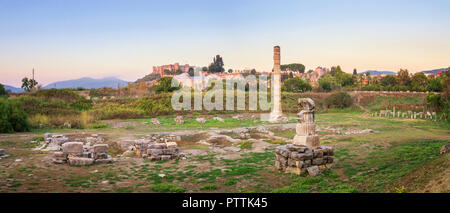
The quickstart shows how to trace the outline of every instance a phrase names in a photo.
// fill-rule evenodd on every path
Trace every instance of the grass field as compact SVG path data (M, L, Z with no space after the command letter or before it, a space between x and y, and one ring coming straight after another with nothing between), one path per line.
M448 155L439 156L439 147L450 143L450 126L447 124L418 120L377 118L369 117L361 112L330 112L317 114L316 119L318 126L334 128L343 131L354 129L374 129L376 133L347 135L324 130L318 133L325 138L320 142L335 147L335 166L318 177L298 176L276 172L274 168L274 148L281 142L274 140L268 142L272 145L263 152L252 152L252 143L245 141L237 145L243 150L236 158L228 159L215 154L196 156L188 156L188 160L181 160L153 162L139 158L124 159L112 164L77 167L65 165L56 165L51 162L49 153L30 151L34 144L30 143L33 137L42 136L42 131L27 133L5 134L0 135L0 148L5 148L10 157L0 160L0 192L175 192L274 192L278 193L289 192L299 193L308 192L411 192L418 191L449 192L444 186L450 184L442 176L447 169ZM118 139L124 135L139 137L144 132L173 131L192 131L253 126L262 125L258 117L243 121L238 121L230 117L225 117L225 123L210 120L205 124L200 124L188 116L184 125L175 124L172 116L158 117L163 125L158 127L152 124L150 119L122 120L125 124L114 127L113 121L106 121L108 127L79 130L84 132L108 134L111 140ZM294 130L281 130L274 133L278 136L290 138L295 134ZM185 147L181 144L181 149L192 148L203 150L209 149L200 145ZM74 130L47 130L68 133Z

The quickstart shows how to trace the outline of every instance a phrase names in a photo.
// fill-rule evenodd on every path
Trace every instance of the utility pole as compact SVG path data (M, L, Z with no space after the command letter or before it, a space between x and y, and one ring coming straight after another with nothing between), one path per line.
M34 82L34 67L32 70L32 78Z

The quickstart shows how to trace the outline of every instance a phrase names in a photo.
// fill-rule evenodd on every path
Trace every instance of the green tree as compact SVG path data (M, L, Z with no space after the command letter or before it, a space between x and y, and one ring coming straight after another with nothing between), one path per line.
M1 83L0 86L0 97L3 96L7 96L7 93L3 85Z
M204 72L208 71L208 67L202 67L202 71Z
M195 74L195 72L193 68L189 68L188 72L189 76L194 76Z
M291 64L281 65L280 67L282 71L293 71L303 73L305 72L305 66L303 64L297 63L293 63Z
M384 86L395 86L396 84L396 80L395 76L391 75L387 75L381 79L381 85Z
M219 55L215 55L217 56L213 58L213 63L210 64L208 68L209 72L212 73L217 73L224 72L224 65L222 57Z
M234 71L232 69L228 69L228 73L232 73Z
M410 86L411 82L411 81L408 70L406 69L401 69L397 74L397 83L401 86Z
M328 92L334 90L340 89L340 85L337 84L335 78L330 75L332 74L326 74L326 75L319 79L318 81L319 85L318 84L319 91L323 91Z
M158 80L158 84L153 85L153 89L158 93L172 92L179 89L181 87L172 87L172 80L176 80L171 77L164 77L159 79Z
M283 92L284 91L291 92L302 92L311 91L312 89L311 85L303 80L299 77L293 77L295 78L291 78L285 81L282 87Z
M292 72L289 72L289 78L293 78L294 77Z
M437 92L441 92L443 88L441 81L441 78L439 77L435 77L437 78L433 78L429 79L429 80L426 90L429 91Z
M29 79L26 77L22 79L22 84L21 88L22 88L26 91L28 92L32 90L38 83L37 81L33 79Z
M416 73L411 79L411 87L413 91L426 91L427 86L428 84L428 80L424 73L422 72L418 72L420 73Z

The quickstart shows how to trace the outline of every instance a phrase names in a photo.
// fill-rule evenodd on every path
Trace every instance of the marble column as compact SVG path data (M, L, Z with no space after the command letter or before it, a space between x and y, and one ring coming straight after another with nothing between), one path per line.
M272 122L279 122L283 120L282 110L281 105L281 78L280 57L280 47L275 45L274 50L274 57L273 55L274 63L274 68L272 80L271 85L272 85L273 101L272 99L273 105L272 112L270 113L270 117L269 121Z

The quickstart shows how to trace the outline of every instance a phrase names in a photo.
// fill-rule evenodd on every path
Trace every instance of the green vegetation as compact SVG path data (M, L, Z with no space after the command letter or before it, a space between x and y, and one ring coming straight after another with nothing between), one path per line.
M12 99L5 99L0 97L0 133L6 133L30 131L30 125L27 118L27 115L17 101Z
M177 193L181 193L185 192L186 189L182 187L177 186L170 184L156 184L152 186L149 188L153 191L162 193L167 192Z
M311 91L312 89L311 85L303 80L299 77L293 77L295 78L291 78L285 81L281 89L283 90L281 91L296 92L302 92Z
M325 103L327 108L337 108L341 109L349 107L352 105L352 99L348 93L344 92L337 92L339 93L335 93L329 96L325 99Z

